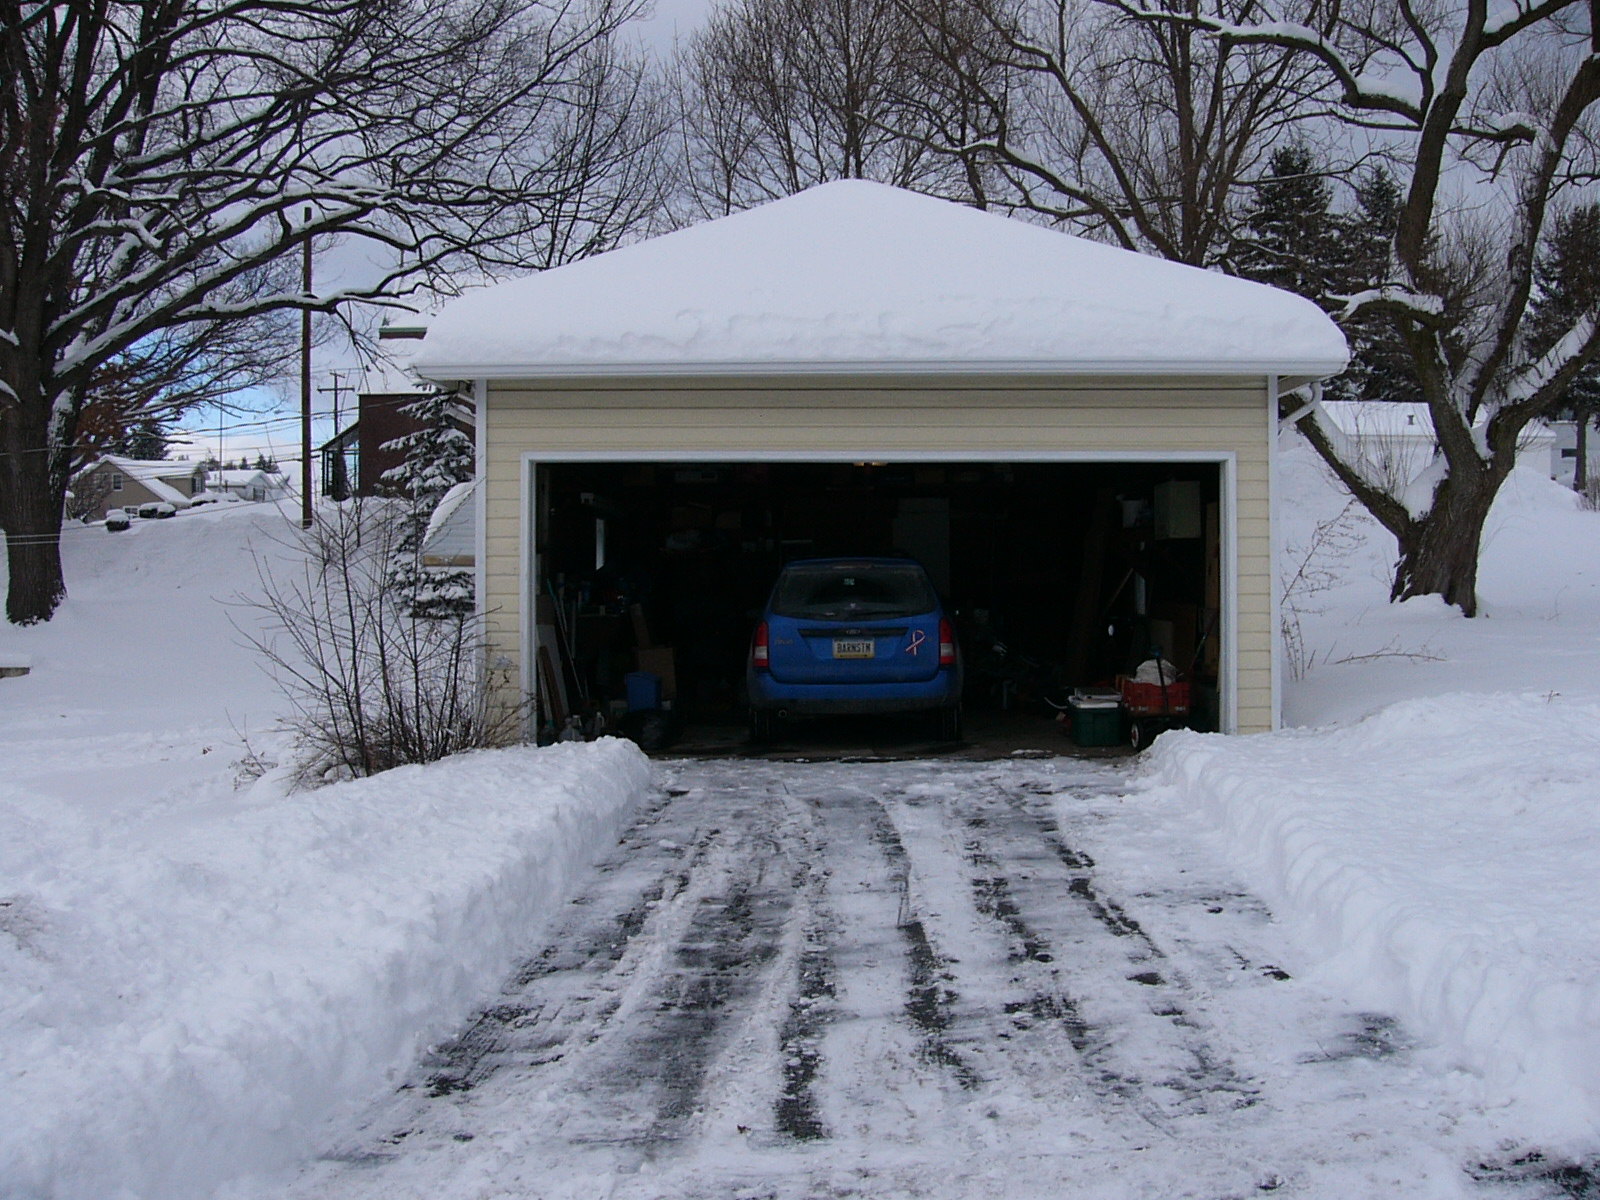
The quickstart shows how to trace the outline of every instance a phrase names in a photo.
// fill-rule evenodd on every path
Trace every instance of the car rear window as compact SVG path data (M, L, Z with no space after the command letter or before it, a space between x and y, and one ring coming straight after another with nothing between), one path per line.
M857 563L796 565L785 569L776 584L771 607L776 615L805 619L828 619L866 617L885 618L906 617L934 610L938 601L924 572L915 565Z

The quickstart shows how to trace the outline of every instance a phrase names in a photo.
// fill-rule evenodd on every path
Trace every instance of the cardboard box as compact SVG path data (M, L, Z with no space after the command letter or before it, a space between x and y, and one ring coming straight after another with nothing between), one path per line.
M1203 514L1199 482L1190 481L1173 481L1155 485L1153 499L1154 518L1153 535L1157 540L1201 538L1202 534Z
M655 647L651 648L641 648L636 651L637 670L659 676L661 680L661 699L666 700L676 699L675 661L673 648L668 647Z

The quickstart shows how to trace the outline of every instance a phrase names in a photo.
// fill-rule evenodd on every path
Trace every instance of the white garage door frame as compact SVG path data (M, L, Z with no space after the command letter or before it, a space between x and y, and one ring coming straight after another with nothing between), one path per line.
M1221 604L1219 669L1220 731L1230 734L1238 729L1238 644L1237 455L1231 451L1132 453L1093 451L974 452L886 450L863 447L845 455L832 451L777 450L753 454L747 451L685 451L650 453L605 451L563 451L554 455L525 450L520 456L520 536L519 601L521 617L521 691L533 696L538 688L536 598L541 594L534 543L538 491L536 473L540 465L637 462L668 463L909 463L1150 464L1209 464L1219 467L1220 508ZM481 578L478 595L484 595ZM480 547L480 571L484 558Z

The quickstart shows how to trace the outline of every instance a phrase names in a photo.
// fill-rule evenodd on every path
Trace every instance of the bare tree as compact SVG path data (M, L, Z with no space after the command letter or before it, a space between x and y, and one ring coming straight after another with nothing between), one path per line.
M627 67L606 45L642 0L90 0L68 5L3 0L0 11L0 276L0 522L7 534L10 621L48 620L65 594L59 554L59 526L78 422L98 372L132 352L186 380L188 395L215 395L252 378L292 345L273 328L273 317L308 308L329 312L351 298L395 303L409 289L466 268L481 273L541 261L556 226L605 242L634 214L585 175L574 179L572 148L588 130L613 130L625 108L585 114L599 94L615 99ZM333 234L366 246L372 277L322 294L306 295L292 266L300 247Z
M291 704L286 724L297 740L299 781L307 785L369 775L401 765L430 762L464 750L502 746L517 740L524 727L524 712L498 698L480 617L460 612L417 619L408 596L390 585L390 569L405 531L406 506L400 501L342 504L319 512L309 530L288 526L278 544L289 556L257 555L258 594L240 602L264 619L243 633Z
M1149 21L1207 29L1219 46L1277 47L1321 71L1348 129L1387 149L1406 174L1385 281L1347 300L1341 319L1383 318L1394 326L1431 419L1440 453L1424 487L1401 491L1362 470L1313 406L1301 416L1301 428L1340 479L1399 541L1393 598L1437 594L1470 616L1477 612L1477 570L1482 529L1495 496L1514 465L1519 438L1530 422L1553 411L1600 351L1600 319L1593 307L1573 313L1563 328L1534 342L1528 338L1537 249L1564 196L1594 184L1599 166L1593 113L1600 96L1600 32L1591 28L1592 6L1577 0L1521 0L1505 7L1465 0L1434 4L1361 0L1327 6L1315 29L1302 21L1298 4L1264 5L1243 23L1150 11Z
M944 144L953 153L985 156L1004 178L1010 203L1072 228L1175 261L1208 267L1228 261L1244 190L1261 172L1270 149L1308 112L1312 71L1279 47L1232 43L1208 37L1190 24L1146 20L1143 8L1123 0L961 0L931 10L949 35L958 24L969 31L965 41L980 52L962 70L970 97L995 95L972 75L974 63L1010 84L983 119L973 140ZM1242 16L1254 8L1254 0L1196 0L1173 7L1208 10L1217 18Z
M950 149L974 138L969 121L980 109L954 93L955 78L937 52L934 31L955 29L963 39L971 34L953 22L930 22L929 13L946 0L836 0L726 0L678 57L677 80L684 148L683 163L694 216L716 216L839 178L863 178L961 199L978 199L982 189L971 162Z
M608 35L585 44L564 70L561 93L522 134L516 151L538 182L537 223L526 229L526 214L501 213L513 235L499 255L498 266L516 270L547 269L609 250L633 234L665 227L663 214L671 182L665 157L675 121L664 83L642 54ZM450 288L456 280L435 280Z

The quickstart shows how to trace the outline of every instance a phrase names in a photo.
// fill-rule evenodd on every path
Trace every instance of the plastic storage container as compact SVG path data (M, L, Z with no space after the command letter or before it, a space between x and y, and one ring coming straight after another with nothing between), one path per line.
M661 708L662 696L662 681L660 676L651 672L632 672L625 676L628 711L652 710Z
M1122 710L1120 701L1096 698L1075 697L1069 702L1072 719L1072 734L1075 744L1084 747L1101 747L1118 745L1123 741L1122 722Z

